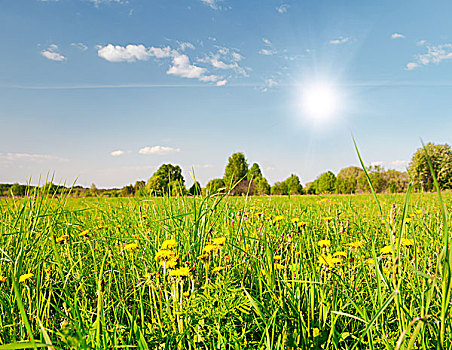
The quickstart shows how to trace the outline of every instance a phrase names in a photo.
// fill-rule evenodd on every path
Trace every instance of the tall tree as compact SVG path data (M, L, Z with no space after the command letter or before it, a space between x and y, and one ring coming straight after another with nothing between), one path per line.
M257 179L252 181L255 182L254 194L257 195L269 195L271 190L271 186L269 185L267 180L263 177L262 176Z
M357 188L357 181L360 175L364 172L361 168L355 166L351 166L341 170L337 176L337 183L336 185L337 189L337 193L344 194L351 194L356 192Z
M303 188L301 184L300 180L298 176L294 174L291 174L291 176L285 180L287 187L288 194L294 195L303 193Z
M336 188L336 176L330 171L329 171L320 175L317 180L317 186L316 190L320 193L331 193L335 192Z
M209 194L215 193L221 189L223 189L226 187L223 179L219 178L220 179L213 179L208 182L206 186L206 189Z
M234 184L243 178L247 176L248 172L248 164L243 153L239 152L233 154L228 159L228 163L225 168L224 179L226 185L229 186L231 183Z
M184 184L184 180L181 169L178 165L166 164L162 164L159 168L152 176L148 181L146 186L151 193L155 195L172 195L180 190L185 190Z
M262 177L262 173L260 168L258 164L254 162L248 172L248 174L247 176L249 180L256 180L261 177Z
M433 179L425 152L427 152L432 164L432 167L437 179L439 185L441 189L452 189L452 152L451 148L448 144L438 145L431 143L425 144L425 151L423 148L419 148L414 154L408 167L408 171L414 183L415 187L419 189L422 188L426 191L430 191L434 189Z

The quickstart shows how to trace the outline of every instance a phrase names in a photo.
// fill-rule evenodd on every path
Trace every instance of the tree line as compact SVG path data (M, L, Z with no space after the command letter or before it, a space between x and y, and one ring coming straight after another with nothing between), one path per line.
M408 166L407 171L387 170L380 166L371 166L366 169L367 173L361 168L354 166L344 168L336 175L331 171L324 172L303 188L300 179L297 175L292 174L286 179L271 186L263 175L258 163L253 163L250 168L244 154L240 152L232 154L229 158L222 178L216 178L209 181L204 188L197 181L187 190L181 168L177 165L163 163L147 182L143 180L127 185L122 188L104 189L98 189L94 184L89 188L78 186L71 187L71 195L78 197L100 196L107 197L138 196L149 195L160 196L193 195L222 192L231 195L290 195L313 194L344 194L367 193L371 191L367 177L368 174L374 189L377 193L394 193L405 192L409 183L413 182L413 188L418 191L434 191L434 183L431 168L436 176L439 186L443 190L452 190L452 150L448 144L440 145L429 143L424 147L417 150L414 154ZM0 184L0 196L24 196L36 189L36 187L16 183L12 184ZM58 186L52 183L46 183L39 189L43 192L58 194L70 190L64 186Z

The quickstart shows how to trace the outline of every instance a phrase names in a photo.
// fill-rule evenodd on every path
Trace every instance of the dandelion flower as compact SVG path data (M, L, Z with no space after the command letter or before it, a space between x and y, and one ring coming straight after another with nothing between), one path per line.
M199 256L196 258L199 260L206 260L210 257L209 256L208 254L203 254Z
M366 260L366 263L370 265L375 266L375 260L372 258L370 258Z
M225 243L226 239L226 237L219 237L215 238L212 240L215 245L223 245Z
M174 239L168 239L170 240L165 240L162 244L162 249L170 249L170 250L178 245L178 242Z
M188 276L190 271L191 270L187 267L183 267L176 269L169 272L169 275L172 276L177 277Z
M281 270L282 270L286 267L283 265L278 263L276 264L275 265L276 269Z
M89 232L89 229L83 231L78 235L81 237L87 236Z
M166 268L175 268L177 265L177 259L175 258L171 258L171 259L167 261L163 260L161 261L161 265L164 266L165 264Z
M187 298L189 297L190 293L189 291L185 291L187 292L183 292L183 296Z
M279 261L283 258L279 255L275 255L273 258L274 261Z
M19 277L19 283L21 283L27 281L27 280L32 278L35 275L31 273L26 273L28 274L24 274Z
M318 243L319 246L322 247L327 247L331 245L331 241L329 240L320 240Z
M56 242L59 243L63 242L64 241L68 238L68 235L63 235L61 236L57 238L56 237Z
M319 328L313 328L313 336L314 338L319 336L320 335L320 331Z
M412 218L405 218L405 223L407 224L411 222Z
M300 227L298 228L302 227L307 226L307 222L298 222L297 225L297 227Z
M129 243L131 244L126 244L124 248L125 250L129 250L129 251L134 249L138 247L138 244L136 243Z
M364 246L365 244L365 242L361 241L354 241L356 242L348 243L347 245L354 248L358 248Z
M401 244L402 246L406 246L409 247L414 245L414 240L412 239L402 238L401 240Z
M415 211L417 215L422 215L422 213L423 213L421 209L416 209L416 211Z
M150 278L151 280L152 274L151 273L146 273L143 277L149 280Z
M7 278L1 275L0 276L0 283L5 283L7 280Z
M292 218L291 220L292 224L296 224L299 220L299 218Z
M273 220L273 221L278 222L284 219L285 218L284 215L280 215L276 216Z
M156 260L160 259L165 260L169 260L175 256L174 252L173 252L170 250L161 250L156 253L155 258Z
M347 253L343 251L340 251L335 253L334 252L333 257L346 257L347 255Z
M216 267L212 269L212 273L218 273L218 272L223 270L226 269L222 266L217 266L219 267Z
M334 218L330 217L326 217L322 219L325 220L327 222L329 222Z
M391 254L392 252L392 247L389 245L388 245L384 247L380 250L381 254Z
M219 248L219 246L211 244L208 244L204 247L203 252L208 253L212 252L212 251L220 249Z

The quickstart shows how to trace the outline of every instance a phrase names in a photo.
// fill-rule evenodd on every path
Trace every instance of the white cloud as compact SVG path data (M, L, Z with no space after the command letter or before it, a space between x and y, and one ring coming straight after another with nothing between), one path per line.
M51 44L46 50L42 50L41 53L42 56L50 60L55 61L61 62L66 60L66 57L61 54L57 52L58 48L58 46L54 44Z
M273 55L277 53L277 51L272 49L261 49L259 52L259 54L269 56Z
M203 3L208 6L212 9L214 10L218 10L222 7L217 4L221 1L217 0L201 0L202 2Z
M272 46L272 42L268 39L264 38L262 38L263 43L268 46Z
M92 3L97 7L101 4L112 4L110 3L124 4L128 2L125 0L87 0Z
M242 60L243 58L243 56L236 52L232 52L231 55L233 59L233 60L237 62Z
M71 46L75 47L83 51L86 51L88 48L88 46L82 43L71 43Z
M193 50L195 49L194 45L189 42L183 42L179 43L179 49L183 51L184 51L188 48Z
M172 75L193 79L197 79L204 82L212 82L217 81L220 77L213 75L206 75L209 71L205 68L201 67L191 64L188 55L177 53L179 54L174 55L172 62L172 66L168 69L167 74Z
M405 35L398 33L393 33L391 36L392 39L400 39L405 38Z
M434 46L435 45L426 45L427 53L416 55L414 61L407 64L406 67L407 70L411 70L419 67L423 65L425 66L433 63L438 65L441 61L452 59L452 44L446 43L447 44L442 44Z
M426 44L426 40L420 40L415 43L419 46L422 46Z
M113 151L109 154L112 156L117 157L122 155L126 153L122 150L116 150L114 151Z
M225 86L227 84L227 80L219 80L221 81L217 81L216 85L219 86Z
M261 90L262 92L266 92L270 89L274 87L279 85L278 82L271 78L267 79L266 78L264 85Z
M290 6L288 4L284 4L276 8L277 12L281 14L287 13L288 10Z
M159 155L163 155L171 153L176 153L181 151L181 149L179 148L175 148L163 146L157 146L159 145L150 147L149 146L141 148L139 151L139 154L148 155L153 155L151 154Z
M406 69L408 70L412 70L419 67L420 65L417 63L413 62L409 62L408 64L407 62Z
M350 38L348 37L339 37L338 39L330 40L330 42L329 43L334 45L338 45L346 43L350 41Z
M173 51L170 47L166 47L162 48L154 47L147 48L141 44L140 45L130 44L124 47L122 46L109 44L103 47L101 46L98 50L98 56L108 61L113 62L128 62L143 61L147 60L151 57L162 58L170 57Z
M209 64L216 69L227 70L233 70L238 73L244 76L248 75L245 69L241 67L238 62L244 58L239 53L224 47L220 47L216 53L211 53L203 58L198 59L198 62L206 63Z
M7 154L0 153L0 159L10 161L19 161L21 160L37 162L44 161L54 160L59 161L67 161L67 159L62 158L55 156L47 154L42 154L20 153L5 153Z

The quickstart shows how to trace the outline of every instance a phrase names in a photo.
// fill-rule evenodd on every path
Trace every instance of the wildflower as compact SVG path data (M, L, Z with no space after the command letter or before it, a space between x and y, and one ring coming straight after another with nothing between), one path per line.
M131 244L126 244L124 248L126 250L132 250L138 247L138 244L136 243L129 243Z
M347 255L347 253L343 251L340 251L335 253L334 252L333 257L346 257Z
M84 237L88 235L89 231L89 229L82 231L79 235L80 237Z
M401 240L401 244L402 246L406 246L409 247L414 245L414 240L412 239L402 238Z
M189 291L185 291L187 292L183 292L183 296L187 298L189 297L190 293Z
M298 222L297 224L297 228L298 227L300 228L305 226L308 224L305 222Z
M160 259L165 260L169 260L175 256L174 252L173 252L170 250L161 250L156 253L155 258L156 260Z
M164 266L165 264L166 268L175 268L177 265L177 258L171 258L171 259L167 261L163 260L161 261L161 265Z
M0 276L0 283L5 283L7 280L7 278L1 275Z
M354 248L358 248L364 246L365 244L365 242L361 241L354 241L356 242L348 243L347 245Z
M212 270L212 273L216 273L225 269L224 267L220 266L216 267Z
M318 264L331 267L335 265L333 264L340 263L341 261L341 259L333 257L329 255L325 255L323 254L319 256Z
M313 336L314 338L319 336L320 335L320 331L319 328L313 328Z
M173 239L168 239L170 240L165 240L162 244L162 249L168 249L170 250L178 245L178 243L177 241Z
M384 274L389 274L390 272L390 270L388 268L384 267L383 266L382 270Z
M278 263L276 264L275 265L276 269L281 270L282 270L286 267L283 265Z
M299 218L292 218L291 220L292 224L296 224L299 220Z
M380 250L381 254L391 254L392 252L392 247L389 245L388 245L384 247Z
M28 274L24 274L19 277L19 283L21 283L27 281L27 280L32 278L35 275L31 273L26 273Z
M63 235L61 236L57 238L56 237L56 242L59 243L63 242L64 241L68 238L68 235Z
M421 215L422 215L422 210L421 209L417 209L415 210L416 214Z
M279 261L283 258L279 255L275 255L273 258L274 261Z
M405 223L407 224L411 222L412 218L405 218Z
M169 275L172 276L177 277L188 276L190 271L191 270L187 267L183 267L170 271Z
M295 256L298 257L299 257L301 253L298 251L296 253L295 251Z
M152 275L151 273L146 273L143 277L147 279L147 280L151 279Z
M215 238L212 240L215 245L223 245L225 243L226 239L226 237L219 237Z
M331 245L331 241L329 240L320 240L318 243L319 246L322 247L327 247Z
M210 257L209 256L208 254L203 254L199 256L196 258L199 260L206 260Z
M329 222L334 218L330 217L326 217L322 219L325 220L327 222Z
M204 247L203 252L208 253L212 252L213 251L218 249L219 247L219 246L211 244L208 244Z
M370 258L366 260L366 263L370 265L375 266L375 260L372 258Z

